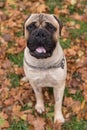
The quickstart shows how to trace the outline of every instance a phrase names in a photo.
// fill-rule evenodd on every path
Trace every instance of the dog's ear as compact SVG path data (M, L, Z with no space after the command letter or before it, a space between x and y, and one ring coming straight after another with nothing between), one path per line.
M57 21L59 24L59 34L61 37L61 31L63 27L63 23L54 15L54 17Z
M25 35L24 31L25 33L25 24L27 20L28 20L31 15L29 15L25 20L23 26L23 35Z
M31 14L25 19L24 24L24 26L27 20L28 20L31 15Z

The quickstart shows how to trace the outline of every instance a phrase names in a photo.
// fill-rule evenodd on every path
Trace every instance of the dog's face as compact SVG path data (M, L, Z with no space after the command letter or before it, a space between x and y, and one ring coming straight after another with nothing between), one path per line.
M27 42L27 46L29 49L30 54L36 58L40 59L42 58L46 58L52 56L52 54L56 46L58 39L58 38L61 33L62 25L60 21L54 16L49 14L31 14L33 15L29 16L25 22L25 37Z

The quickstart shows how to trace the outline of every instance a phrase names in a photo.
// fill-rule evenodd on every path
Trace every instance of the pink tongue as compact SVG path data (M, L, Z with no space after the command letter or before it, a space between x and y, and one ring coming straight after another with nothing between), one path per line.
M39 47L35 50L39 53L46 53L46 51L44 47Z

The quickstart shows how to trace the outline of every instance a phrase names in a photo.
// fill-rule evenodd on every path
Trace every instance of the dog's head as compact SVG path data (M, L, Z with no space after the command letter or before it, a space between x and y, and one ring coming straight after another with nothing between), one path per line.
M27 18L25 22L25 37L27 42L27 46L29 49L30 54L35 57L39 59L42 58L46 58L52 56L52 54L56 46L58 39L59 35L61 35L62 23L59 21L60 20L53 15L47 14L33 14Z

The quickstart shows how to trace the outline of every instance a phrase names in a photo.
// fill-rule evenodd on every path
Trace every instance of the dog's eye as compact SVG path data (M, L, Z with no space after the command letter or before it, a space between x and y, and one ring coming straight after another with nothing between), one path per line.
M31 32L33 30L37 27L36 26L35 23L37 22L35 22L31 23L31 24L27 26L27 30Z
M46 28L47 30L52 32L56 31L56 27L55 27L50 23L47 22L46 24Z

